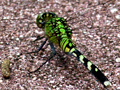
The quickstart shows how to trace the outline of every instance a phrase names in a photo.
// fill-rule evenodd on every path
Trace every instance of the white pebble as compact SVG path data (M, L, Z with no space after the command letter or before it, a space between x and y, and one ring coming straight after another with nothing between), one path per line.
M35 77L31 80L35 81L37 78L38 77Z
M37 39L36 37L30 37L29 39L33 41Z
M117 87L117 90L120 90L120 87Z
M2 81L4 80L0 80L0 83L4 82Z
M98 20L99 20L101 16L102 15L98 14L96 15L97 19Z
M14 39L13 35L11 38L12 39Z
M113 8L110 10L112 14L113 13L114 13L118 11L118 9L117 8Z
M18 56L21 54L19 52L15 54Z
M103 74L105 74L106 77L109 73L107 72Z
M120 73L117 73L116 76L119 76L120 74Z
M16 38L17 42L19 39L20 38Z
M20 38L23 38L23 35L20 35Z
M9 58L13 58L13 57L10 53Z
M56 90L60 90L61 89L57 87Z
M0 43L1 44L3 44L2 40Z
M36 0L39 2L44 2L44 0Z
M116 62L120 62L120 58L118 58L117 57Z
M25 55L22 55L22 56L23 61L26 57Z
M18 50L20 48L18 47L14 47L15 50Z
M116 19L120 20L120 15L116 15L116 17L115 15Z
M6 16L4 17L2 18L4 19L10 19L10 16Z
M120 34L118 34L117 35L120 39Z
M20 89L22 90L26 89L24 87L20 85Z
M120 1L117 1L119 2L115 3L119 5L120 3Z
M56 81L51 80L50 83L54 83Z
M107 21L105 22L108 26L109 25L111 24L109 20L105 20Z

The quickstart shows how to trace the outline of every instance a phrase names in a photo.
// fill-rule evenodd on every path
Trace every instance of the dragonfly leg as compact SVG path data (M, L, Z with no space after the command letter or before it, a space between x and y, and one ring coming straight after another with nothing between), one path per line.
M37 36L37 37L34 41L34 42L42 39L43 38L45 38L45 36L39 37L41 36Z
M31 73L38 71L39 69L49 61L50 61L50 59L54 57L56 54L56 53L53 43L49 41L49 44L51 48L52 52L49 58L43 63L41 63L43 64L38 67L40 68L37 68L37 69L33 71L28 71Z
M45 44L48 39L46 38L45 40L41 45L36 51L29 52L26 54L37 53L42 49L42 48Z

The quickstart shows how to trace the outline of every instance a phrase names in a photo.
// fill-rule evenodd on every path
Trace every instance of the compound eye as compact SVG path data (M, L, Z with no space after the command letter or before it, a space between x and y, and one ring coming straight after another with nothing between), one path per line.
M39 20L39 23L42 23L42 20Z
M40 19L37 24L37 25L39 28L43 28L45 24L45 22Z

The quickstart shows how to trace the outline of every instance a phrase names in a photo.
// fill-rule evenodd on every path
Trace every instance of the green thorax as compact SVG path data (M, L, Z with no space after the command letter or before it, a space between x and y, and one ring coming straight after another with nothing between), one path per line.
M52 18L47 21L45 25L45 34L49 39L52 43L59 45L60 45L60 41L64 38L69 38L70 40L72 32L68 27L66 22L64 18L58 17L55 18Z

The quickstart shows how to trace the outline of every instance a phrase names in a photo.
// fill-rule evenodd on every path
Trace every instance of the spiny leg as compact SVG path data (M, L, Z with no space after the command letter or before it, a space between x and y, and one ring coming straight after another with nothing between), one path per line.
M17 55L15 59L19 59L17 58L24 54L29 54L34 53L38 53L42 48L45 44L48 39L46 38L45 40L41 45L38 50L30 52L21 53L18 55ZM34 40L34 42L38 40L42 40L40 39L44 38L44 36L42 37L38 36L37 39Z
M42 49L42 48L45 44L48 39L46 38L45 40L41 45L36 51L29 52L26 54L37 53Z
M41 63L43 64L38 67L40 68L37 68L37 69L33 71L28 71L31 73L38 71L43 65L44 65L52 58L56 55L56 53L53 43L49 41L49 44L51 48L52 52L52 53L48 59L43 63Z
M39 37L41 36L37 36L37 37L34 41L34 42L40 40L46 36Z

